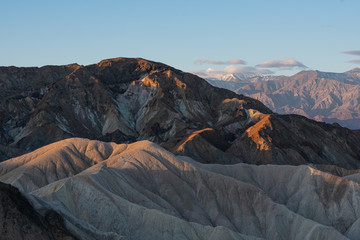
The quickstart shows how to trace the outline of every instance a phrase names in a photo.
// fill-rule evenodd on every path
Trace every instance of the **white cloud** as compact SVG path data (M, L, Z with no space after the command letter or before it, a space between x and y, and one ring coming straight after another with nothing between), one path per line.
M205 59L207 60L201 60L199 59L194 62L195 64L204 65L202 64L217 65L227 65L232 64L243 65L247 63L243 60L239 59L233 59L226 61L220 61Z
M352 60L346 62L357 64L360 64L360 59L355 59L357 60Z
M232 64L238 64L242 65L246 64L246 62L240 59L233 59L228 61L227 62L227 63Z
M360 56L360 50L352 50L350 51L346 51L342 52L343 54L358 55Z
M289 68L287 69L296 68L307 68L307 66L306 66L300 62L293 59L284 59L282 60L273 60L265 61L257 65L256 66L256 67L267 68Z
M223 76L228 74L243 75L264 75L273 74L274 72L270 70L266 69L259 69L255 67L247 66L240 66L230 65L221 70L215 70L211 68L209 68L205 70L192 71L192 73L197 75L203 78L215 78L219 79Z

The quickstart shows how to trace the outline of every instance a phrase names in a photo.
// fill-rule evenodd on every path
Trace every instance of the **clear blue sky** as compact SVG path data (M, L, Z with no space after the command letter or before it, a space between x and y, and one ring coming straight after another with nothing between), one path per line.
M219 71L228 65L195 64L195 60L227 61L233 59L240 59L246 61L246 66L252 67L266 61L293 59L312 69L337 72L347 71L360 65L346 61L360 60L360 55L344 54L340 52L360 50L360 0L314 0L310 1L290 0L242 0L204 1L200 0L164 1L142 1L138 0L118 1L104 0L100 1L90 0L34 1L24 0L11 1L0 0L0 66L34 66L66 64L76 62L84 65L98 62L103 59L117 57L139 57L162 62L185 71L201 70L210 67ZM267 68L277 73L290 73L299 69L285 71L278 68Z

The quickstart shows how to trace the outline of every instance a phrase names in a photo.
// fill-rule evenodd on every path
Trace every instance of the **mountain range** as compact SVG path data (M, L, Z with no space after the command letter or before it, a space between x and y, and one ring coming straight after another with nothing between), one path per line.
M351 169L358 168L360 141L358 132L344 129L335 125L327 125L293 115L279 115L274 113L259 101L224 89L215 88L202 79L192 74L186 73L163 64L140 59L117 58L102 61L96 65L80 66L75 64L64 66L47 66L40 68L2 68L1 79L2 88L0 105L1 111L1 151L3 160L33 150L53 142L72 137L77 137L122 143L128 143L146 139L159 144L172 152L189 156L197 160L212 163L233 163L244 162L261 164L266 163L284 164L325 163ZM340 155L348 161L338 161Z
M236 74L231 80L219 79L208 79L209 83L219 87L230 89L237 93L246 95L259 100L269 107L272 111L284 114L298 114L320 121L331 123L337 123L343 126L353 129L360 129L360 110L359 106L360 92L360 67L343 73L337 73L314 71L303 71L291 76L252 76L248 78L236 77Z
M0 228L0 234L8 239L35 239L35 232L43 239L270 239L356 239L360 235L359 188L360 176L360 131L318 121L297 114L278 114L254 98L213 86L200 77L163 64L138 58L116 58L85 66L75 64L26 68L0 67L0 169L0 189L1 195L0 218L4 223ZM267 77L267 82L253 77L241 90L252 96L260 91L288 86L297 86L302 97L310 87L303 78L323 84L332 76L317 72L303 72L291 77ZM341 83L358 87L357 81L351 82L359 74L351 70ZM337 89L340 85L332 84L333 88Z

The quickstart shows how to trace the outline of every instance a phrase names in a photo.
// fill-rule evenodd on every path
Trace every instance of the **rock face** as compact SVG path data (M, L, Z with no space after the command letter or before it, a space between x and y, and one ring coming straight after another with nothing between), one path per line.
M279 76L272 79L263 79L259 76L257 80L252 79L253 83L248 84L239 88L235 92L247 95L259 100L276 112L284 114L298 114L320 121L331 123L337 122L343 126L353 129L360 129L360 69L358 68L344 73L332 73L316 71L303 71L290 77Z
M234 130L246 124L249 118L245 113L245 109L251 109L264 113L272 112L258 101L250 98L238 95L230 91L215 88L202 79L194 75L180 71L160 63L156 63L141 59L131 59L119 58L102 61L96 65L82 66L73 65L58 67L49 67L25 69L21 68L3 68L0 82L6 89L12 89L1 92L0 109L1 113L0 142L3 146L3 159L7 158L18 149L30 151L52 142L71 137L83 137L108 141L125 142L131 142L142 139L148 139L159 143L169 149L173 149L196 131L208 128L213 128L229 139Z
M40 101L47 93L52 84L78 69L80 66L76 64L61 66L45 66L40 68L34 67L27 68L7 67L0 67L0 161L8 158L12 156L19 155L25 153L25 149L9 146L17 138L29 119L32 113Z
M102 61L97 64L86 66L73 65L53 67L31 68L1 68L0 83L5 88L1 88L0 121L0 156L3 160L66 138L79 137L119 143L128 143L145 139L155 142L174 153L188 156L200 162L225 164L244 162L255 164L287 164L296 165L308 163L334 165L350 170L359 168L360 144L359 132L347 130L340 127L319 123L295 116L274 114L259 101L224 89L215 88L199 77L173 68L163 64L140 59L117 58ZM264 86L264 90L273 90L288 84L285 77L277 82L267 79L269 84ZM298 82L305 77L298 76L296 81ZM342 81L347 84L349 80L345 77Z
M84 239L250 239L358 239L360 226L360 186L357 181L357 174L340 177L323 172L309 166L264 165L260 166L244 164L227 165L203 164L186 157L176 156L156 144L146 141L120 145L76 138L64 140L39 149L31 153L0 163L0 180L9 183L30 194L32 203L39 212L45 207L51 207L62 215L66 225L74 235Z
M32 239L51 240L49 239L63 240L72 240L76 239L65 227L63 218L59 214L52 210L48 210L44 216L42 216L38 213L24 196L14 187L0 182L0 233L1 239L11 239L15 240Z

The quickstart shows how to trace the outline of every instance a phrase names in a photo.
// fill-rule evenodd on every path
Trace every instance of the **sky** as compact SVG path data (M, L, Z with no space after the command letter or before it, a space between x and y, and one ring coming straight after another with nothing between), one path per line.
M240 73L254 72L258 74L281 74L290 75L302 70L310 69L333 72L343 72L360 66L360 0L354 0L277 0L224 0L220 1L186 0L179 1L147 0L101 0L64 0L60 1L38 0L20 0L14 1L0 0L0 66L38 66L76 63L84 65L96 63L104 59L119 57L139 57L165 63L181 70L205 74Z

